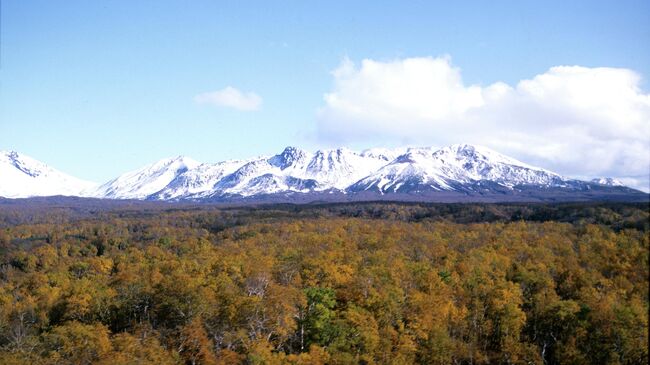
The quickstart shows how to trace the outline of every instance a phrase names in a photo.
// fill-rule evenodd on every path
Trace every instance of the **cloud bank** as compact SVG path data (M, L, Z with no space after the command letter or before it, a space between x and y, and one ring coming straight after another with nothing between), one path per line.
M333 73L334 86L332 91L324 95L325 105L319 110L317 120L319 137L326 141L340 143L359 142L364 143L444 145L463 142L483 145L528 162L571 176L582 178L601 176L617 177L627 184L647 191L650 162L650 95L640 89L640 76L632 70L617 68L591 68L576 66L559 66L512 86L500 81L487 86L465 85L459 68L453 66L449 57L400 59L388 62L365 59L358 66L346 58Z
M262 102L262 98L253 92L244 93L234 87L228 86L223 89L217 91L204 93L197 95L194 99L197 104L206 104L232 108L242 111L254 111L260 109Z

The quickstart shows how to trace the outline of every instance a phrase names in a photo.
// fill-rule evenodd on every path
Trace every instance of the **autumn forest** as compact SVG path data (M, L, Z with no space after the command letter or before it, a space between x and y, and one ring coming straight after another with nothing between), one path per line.
M543 205L362 203L314 205L270 205L258 207L232 207L148 204L101 207L86 204L0 204L0 364L540 364L643 364L648 362L649 209L647 204L569 204Z

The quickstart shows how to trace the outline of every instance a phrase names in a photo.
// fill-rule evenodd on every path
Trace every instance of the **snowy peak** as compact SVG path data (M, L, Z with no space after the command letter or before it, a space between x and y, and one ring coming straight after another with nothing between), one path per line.
M205 163L178 175L168 184L164 188L153 195L148 197L155 200L175 200L189 197L200 198L213 194L216 186L224 177L231 174L247 162L246 161L236 160L231 161L225 161L214 164Z
M419 147L393 149L375 148L357 152L346 148L326 149L311 152L290 146L278 154L242 160L232 160L215 163L200 163L184 156L165 159L124 174L96 188L94 184L73 178L28 157L12 151L0 153L0 196L9 197L60 195L91 196L112 199L185 200L220 200L267 197L272 195L280 201L292 196L319 196L326 200L336 196L346 199L372 199L385 194L405 194L415 199L435 200L435 196L483 197L488 195L500 197L521 194L554 194L560 189L565 197L584 190L599 193L623 194L634 190L621 188L621 181L609 178L595 179L589 182L566 178L547 170L529 165L484 147L466 144L457 144L441 148Z
M604 177L602 178L595 178L591 180L592 183L601 185L610 186L624 186L624 185L620 180L613 178L608 177Z
M225 176L214 185L211 196L220 195L233 195L250 196L260 194L273 194L283 192L297 192L301 193L316 192L333 189L343 191L350 185L385 164L387 160L371 156L365 156L345 148L319 150L313 153L294 147L287 147L280 154L267 158L263 157L245 162L232 173Z
M433 154L433 158L437 160L442 170L446 172L451 179L465 181L472 180L476 181L483 180L493 181L508 187L519 185L553 185L561 176L537 167L534 167L484 147L465 144L458 144L440 149Z
M6 152L4 151L0 153L0 159L5 162L13 166L20 171L29 176L33 177L37 177L46 172L48 168L47 166L39 161L37 161L26 156L21 156L15 151L10 151Z
M289 146L285 148L283 152L270 158L268 162L272 165L278 167L282 170L294 165L298 164L304 161L307 157L307 153L299 148Z
M450 159L467 164L482 164L480 163L509 165L536 170L545 171L543 169L531 166L520 161L504 155L485 147L481 146L465 144L457 144L442 148L434 152L434 157L442 160L445 159Z
M376 159L382 160L388 162L392 161L399 156L405 153L405 149L372 148L371 149L367 149L361 152L360 156Z
M30 157L15 151L0 151L0 196L10 198L22 198L36 196L52 196L56 195L79 196L87 196L98 184L78 179L52 168L45 164Z
M464 191L481 182L491 182L506 188L523 185L560 186L563 180L560 176L540 168L533 167L484 147L465 144L458 144L438 149L429 147L417 148L411 148L390 163L350 187L350 191L377 191L381 193L393 192L414 193L428 190L439 191Z
M163 159L153 164L149 165L151 169L159 170L182 169L193 168L201 164L200 163L188 157L182 156L178 156L174 158Z
M200 163L184 156L178 156L180 157L164 159L139 169L122 175L104 184L97 189L94 195L98 197L125 199L144 199L151 195L156 193L164 188L177 177L191 169L198 167Z
M388 159L378 155L358 153L346 148L340 148L336 149L327 149L317 151L313 156L306 167L305 173L305 177L321 182L324 188L342 190L346 189L350 185L371 173L387 163Z

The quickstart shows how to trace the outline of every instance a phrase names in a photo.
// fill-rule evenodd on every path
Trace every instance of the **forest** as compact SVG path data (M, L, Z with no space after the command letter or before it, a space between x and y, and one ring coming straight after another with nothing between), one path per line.
M463 204L361 203L229 207L204 205L115 204L105 208L98 203L69 202L0 203L0 364L513 364L648 364L649 258L650 210L648 204Z

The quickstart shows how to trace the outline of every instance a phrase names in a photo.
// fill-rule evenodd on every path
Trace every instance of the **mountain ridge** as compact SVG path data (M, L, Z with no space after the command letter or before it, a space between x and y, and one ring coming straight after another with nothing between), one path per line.
M19 198L31 196L72 195L85 197L93 195L94 190L98 184L80 179L66 174L30 157L15 151L0 151L0 196L7 198Z
M11 198L34 196L63 195L115 199L178 201L243 201L260 200L283 201L333 201L387 199L431 201L453 199L461 201L504 201L524 199L538 200L553 199L571 200L573 195L576 200L621 199L647 199L648 194L623 186L618 180L610 178L598 178L588 181L567 178L548 170L530 165L485 147L466 144L456 144L442 148L418 147L392 149L376 148L359 152L344 148L326 149L313 152L290 146L279 153L240 160L228 160L215 163L201 163L185 156L163 159L136 170L125 173L100 185L73 178L17 152L1 152L0 161L0 196ZM25 180L37 185L38 171L51 171L57 182L48 189L31 188L24 192L13 179Z

